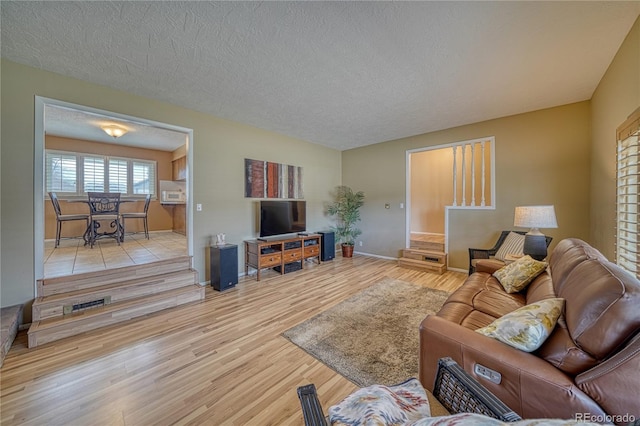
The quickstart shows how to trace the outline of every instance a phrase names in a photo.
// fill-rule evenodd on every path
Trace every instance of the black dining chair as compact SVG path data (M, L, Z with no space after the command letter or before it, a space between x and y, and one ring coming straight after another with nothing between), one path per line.
M122 226L120 222L120 215L119 211L120 205L120 193L89 192L88 197L90 212L90 230L89 241L92 249L97 239L103 237L110 237L115 238L119 246L122 233ZM102 232L97 231L105 224L109 227Z
M150 202L151 197L150 193L146 195L144 207L142 212L129 212L121 213L122 233L120 242L124 240L125 231L126 227L126 219L143 219L144 231L146 239L149 239L148 222L148 210Z
M60 242L62 225L63 222L81 220L85 221L87 227L89 226L90 214L62 214L61 209L57 195L55 192L48 192L51 201L56 215L56 228L55 249L59 246Z

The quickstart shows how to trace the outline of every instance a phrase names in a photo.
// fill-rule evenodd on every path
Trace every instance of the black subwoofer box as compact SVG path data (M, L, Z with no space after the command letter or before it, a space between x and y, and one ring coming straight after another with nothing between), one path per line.
M211 282L212 287L216 290L221 291L235 286L238 282L238 262L237 245L229 244L221 246L215 246L210 248Z
M335 258L335 233L331 231L325 231L317 233L321 235L321 249L320 253L321 257L320 256L321 261L327 261L331 260Z

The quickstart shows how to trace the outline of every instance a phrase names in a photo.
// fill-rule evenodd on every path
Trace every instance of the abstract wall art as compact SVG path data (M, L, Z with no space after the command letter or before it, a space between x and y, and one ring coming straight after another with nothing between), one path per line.
M302 167L276 163L261 160L245 159L245 197L252 198L277 198L300 199L304 198L302 186Z

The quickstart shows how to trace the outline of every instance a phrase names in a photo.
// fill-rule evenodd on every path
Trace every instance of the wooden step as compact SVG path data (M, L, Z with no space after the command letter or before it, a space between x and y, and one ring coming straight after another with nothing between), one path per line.
M418 249L403 249L403 258L406 258L431 262L445 264L448 262L446 260L447 254L441 251L437 251Z
M36 298L32 306L32 321L38 321L68 314L74 305L88 304L92 302L101 301L105 304L115 303L129 299L137 298L191 285L197 283L197 271L190 269L180 271L145 277L83 289Z
M122 322L154 312L204 299L205 287L195 284L190 286L171 290L140 298L126 300L95 308L90 309L67 315L33 322L28 332L28 344L29 348L75 335L102 327Z
M415 240L410 240L410 249L424 250L444 252L445 247L444 243L434 242Z
M37 287L37 296L42 297L96 287L127 280L175 272L187 269L191 269L191 256L182 256L176 258L159 260L155 262L106 270L71 275L38 280Z
M403 257L403 258L398 259L398 265L402 267L423 271L429 271L436 272L439 274L443 274L447 269L445 264L413 259Z

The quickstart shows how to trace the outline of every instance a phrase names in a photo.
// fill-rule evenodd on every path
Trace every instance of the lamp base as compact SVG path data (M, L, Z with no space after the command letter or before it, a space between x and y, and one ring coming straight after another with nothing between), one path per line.
M527 233L524 240L523 253L532 257L534 259L540 261L547 257L547 251L546 238L544 234L536 235L532 235Z

